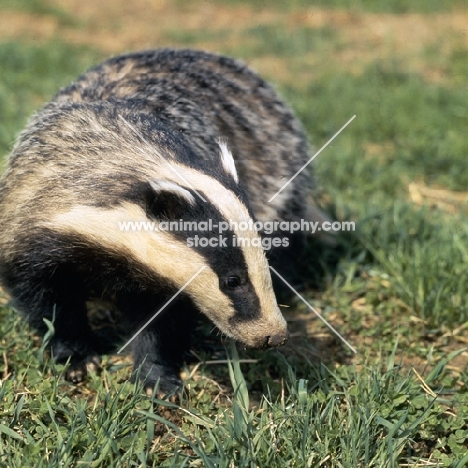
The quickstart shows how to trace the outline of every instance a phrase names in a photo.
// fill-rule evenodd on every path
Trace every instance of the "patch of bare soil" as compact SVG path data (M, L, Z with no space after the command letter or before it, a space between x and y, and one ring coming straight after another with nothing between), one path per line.
M412 202L418 205L426 205L446 211L450 213L460 213L461 211L466 212L468 209L468 192L457 192L439 188L431 188L415 182L411 182L408 187L410 198Z
M0 15L0 38L35 40L51 39L57 37L74 44L85 44L110 53L118 53L122 51L164 46L171 42L167 37L167 31L193 31L220 30L246 27L258 24L268 24L279 18L278 13L267 11L258 11L254 13L248 5L231 7L209 3L194 3L195 6L181 8L177 3L170 0L134 0L130 2L126 0L114 0L110 2L99 2L87 0L50 0L49 4L57 7L71 16L77 19L78 27L59 23L59 19L48 15L37 16L30 14L6 11Z
M378 57L380 52L391 46L395 53L404 53L409 50L419 51L429 44L444 42L456 35L468 46L468 12L461 12L438 14L381 14L363 13L357 14L344 11L327 10L312 7L305 12L291 16L290 21L297 25L306 25L314 27L323 27L327 26L335 28L342 32L348 42L349 50L368 50L368 45L372 46L371 51L374 57Z
M12 11L2 11L0 14L0 38L3 40L19 40L17 39L42 41L50 38L57 34L58 26L58 21L53 16L43 16L39 17L31 14Z

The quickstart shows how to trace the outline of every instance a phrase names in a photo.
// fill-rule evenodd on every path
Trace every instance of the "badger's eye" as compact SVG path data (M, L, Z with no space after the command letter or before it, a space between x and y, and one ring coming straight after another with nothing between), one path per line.
M240 278L237 276L231 276L227 278L226 282L226 286L230 288L238 288L241 284Z

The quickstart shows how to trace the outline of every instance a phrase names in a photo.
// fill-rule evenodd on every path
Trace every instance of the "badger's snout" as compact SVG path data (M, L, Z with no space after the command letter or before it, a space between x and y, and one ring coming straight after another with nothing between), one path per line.
M289 333L286 329L276 334L268 336L258 340L253 347L258 348L269 348L282 346L288 341L289 337Z
M260 349L276 347L284 345L289 338L289 333L287 329L286 322L284 322L284 326L265 326L265 324L259 323L248 324L251 326L238 326L230 330L234 331L231 336L248 347Z
M284 345L288 340L289 338L289 334L287 330L285 333L282 333L277 335L273 335L266 338L265 347L275 347Z

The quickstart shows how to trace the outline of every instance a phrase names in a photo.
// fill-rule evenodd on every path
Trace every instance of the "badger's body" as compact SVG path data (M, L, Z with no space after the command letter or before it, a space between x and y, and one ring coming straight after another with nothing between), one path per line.
M295 220L306 217L309 176L305 170L270 204L266 202L307 160L306 139L299 123L266 83L240 63L230 59L196 51L159 50L117 57L90 71L62 91L32 119L15 146L0 186L0 272L2 283L34 327L44 330L44 318L54 320L55 332L52 347L56 360L72 359L68 377L79 381L85 373L85 364L97 360L97 347L87 320L86 301L91 297L112 296L130 323L129 338L179 289L186 286L178 301L171 304L132 342L135 365L149 386L159 380L163 391L178 385L176 372L190 335L195 310L204 313L223 332L250 346L272 346L282 344L287 338L286 324L277 307L265 254L257 241L242 247L233 246L233 238L240 235L259 240L256 230L240 233L233 229L223 233L228 246L200 247L188 246L187 239L196 235L217 239L219 232L124 231L121 224L131 221L212 220L214 225L223 221L250 221Z

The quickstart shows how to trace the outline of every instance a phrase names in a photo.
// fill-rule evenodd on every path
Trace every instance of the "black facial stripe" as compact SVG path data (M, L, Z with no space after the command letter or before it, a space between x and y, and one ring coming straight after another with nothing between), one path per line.
M231 221L223 216L218 208L201 193L207 201L203 202L193 191L186 187L192 193L196 201L196 206L187 204L187 210L181 214L179 219L172 220L159 216L155 213L148 213L154 220L170 222L176 222L179 228L181 219L183 223L199 223L203 221L207 223L212 220L212 230L170 230L171 235L176 239L185 243L191 242L191 248L203 257L212 270L220 277L221 282L230 276L239 274L243 278L246 274L250 275L245 257L241 247L234 243L234 232L230 230L219 233L219 223ZM225 294L231 301L236 311L252 311L248 314L244 313L236 313L233 319L240 321L257 319L260 315L260 303L257 293L249 280L246 285L238 289L229 290L223 289L220 284L220 293ZM196 243L196 237L215 241L218 245L212 246L204 246ZM187 259L179 259L181 261L187 261ZM178 259L174 260L175 264Z
M228 296L231 300L233 304L234 308L236 312L233 316L229 318L229 324L234 325L240 323L256 320L260 318L260 303L258 297L256 293L253 289L247 294L240 294L236 293ZM247 311L251 311L248 313L241 313L237 311Z

